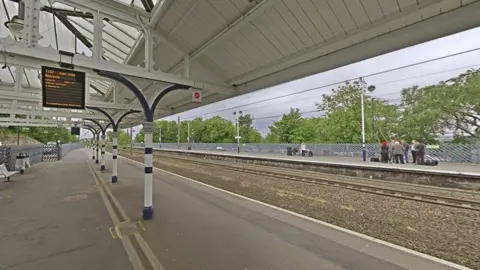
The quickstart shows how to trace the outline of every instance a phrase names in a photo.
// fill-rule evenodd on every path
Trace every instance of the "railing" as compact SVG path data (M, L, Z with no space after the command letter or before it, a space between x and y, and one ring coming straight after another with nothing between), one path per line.
M84 146L84 144L78 143L72 143L70 144L63 144L60 146L59 159L61 159L69 152L73 150L83 148Z
M443 162L464 163L480 163L480 145L466 144L444 144L440 145L427 145L426 156ZM345 157L362 157L362 144L307 144L307 148L313 151L314 156ZM243 144L239 147L241 152L273 153L281 154L285 154L287 147L296 147L300 148L300 144ZM220 146L226 151L233 152L237 152L237 144L194 143L190 145L192 150L215 150ZM380 151L380 145L376 144L366 144L368 158L378 156ZM153 148L178 149L177 143L155 143ZM179 149L188 149L188 144L181 143ZM133 144L137 147L142 147L142 144Z
M15 164L15 157L20 153L26 153L29 155L30 165L33 165L43 161L44 144L30 144L32 145L8 146L0 146L0 163L5 163L6 167L10 170L14 170ZM58 160L62 158L69 152L76 149L82 148L85 146L82 144L61 144L60 147L60 151L58 154Z
M4 146L0 147L0 154L6 166L10 170L15 170L15 157L20 153L25 153L29 154L30 165L33 165L42 161L43 144L29 144L31 145L8 146Z

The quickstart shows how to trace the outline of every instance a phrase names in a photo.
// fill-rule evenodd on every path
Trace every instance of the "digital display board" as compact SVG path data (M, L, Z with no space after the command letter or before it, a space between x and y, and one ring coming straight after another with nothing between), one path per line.
M42 85L43 107L49 107L73 109L85 109L85 92L86 80L85 73L66 69L62 69L51 67L42 66Z
M80 135L80 127L71 127L71 135Z

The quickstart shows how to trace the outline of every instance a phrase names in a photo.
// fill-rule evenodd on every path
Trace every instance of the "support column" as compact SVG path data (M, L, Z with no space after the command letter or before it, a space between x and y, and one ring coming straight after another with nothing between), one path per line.
M105 133L102 133L101 138L101 169L102 171L105 170L105 149L106 137Z
M99 164L99 145L100 147L99 142L99 134L97 134L96 137L96 159L95 163L98 164Z
M112 166L112 178L111 182L113 183L117 183L118 182L117 169L117 163L118 145L117 130L114 130L112 134L113 148L112 153L113 157Z
M133 92L142 106L146 121L143 126L144 133L145 151L144 167L145 172L144 185L144 193L143 220L152 220L154 212L153 205L152 185L153 171L152 167L153 159L152 155L154 119L155 109L162 98L169 93L176 90L185 90L190 88L190 86L178 84L172 85L167 87L158 94L150 105L141 90L130 81L117 73L97 70L97 74L117 81L123 84Z
M153 179L153 168L152 170L153 163L153 159L152 155L153 151L152 149L153 143L153 134L154 122L146 122L143 124L144 136L145 149L144 166L144 173L145 171L144 180L144 200L143 215L143 219L146 220L152 219L154 211L153 206L153 193L152 195L153 185L152 181Z

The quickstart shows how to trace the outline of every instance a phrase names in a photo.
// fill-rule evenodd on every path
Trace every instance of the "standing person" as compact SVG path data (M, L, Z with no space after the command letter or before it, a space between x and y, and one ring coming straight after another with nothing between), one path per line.
M392 139L389 144L388 147L389 145L389 162L391 163L395 162L394 161L393 146L395 142L396 141Z
M413 164L415 164L417 160L416 158L418 156L416 155L417 151L416 146L417 148L417 142L414 140L412 140L411 145L410 147L413 161Z
M417 158L417 164L422 165L424 164L424 158L426 146L425 145L422 141L419 141L418 140L416 150L417 148L416 156L417 154L416 160Z
M404 152L403 146L397 141L395 141L392 148L393 155L395 163L398 164L400 160L401 165L402 164L404 164L403 156Z
M404 153L403 152L404 156L404 159L405 163L408 163L408 159L409 155L408 154L410 150L410 146L405 140L401 140L401 144L403 145Z
M389 147L386 141L384 141L383 143L382 141L381 152L381 162L384 163L388 163L389 157Z

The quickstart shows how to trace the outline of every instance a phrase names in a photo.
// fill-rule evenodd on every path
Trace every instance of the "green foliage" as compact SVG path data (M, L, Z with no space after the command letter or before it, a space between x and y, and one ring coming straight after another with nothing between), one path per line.
M69 143L78 142L78 138L74 135L71 135L70 128L50 128L34 127L30 127L28 131L24 131L24 134L30 137L43 143L60 141L62 143Z
M121 130L120 129L117 133L117 136L118 146L121 147L129 146L131 140L130 135L125 132ZM107 134L107 140L110 142L112 142L113 135L113 131L108 131Z
M437 143L439 136L449 132L455 133L453 142L462 143L475 143L480 141L480 70L470 70L448 81L421 88L414 86L404 89L401 97L402 101L399 106L390 104L389 100L378 98L373 98L368 95L366 82L361 79L352 83L347 82L342 86L332 89L331 93L322 95L322 102L317 105L318 110L324 113L324 117L310 118L302 118L299 110L293 108L278 121L274 122L270 127L270 132L266 137L266 142L285 143L298 143L302 141L312 143L361 143L361 94L365 93L364 99L366 143L374 143L395 138L401 138L411 141L412 139L421 140L427 143Z
M235 123L219 116L204 120L200 117L189 121L182 121L180 125L180 142L184 143L188 142L188 125L190 125L190 142L217 143L232 143L236 142L235 135L236 137ZM161 141L165 143L176 143L178 131L176 121L163 121L156 121L155 126L153 139L155 143L159 142L160 134L161 129ZM251 115L246 114L239 117L241 141L243 143L257 143L262 141L262 136L252 125L254 120ZM139 143L144 141L144 133L142 128L135 138L135 142Z
M18 131L22 136L27 136L40 142L40 143L55 142L59 140L63 143L67 143L78 142L78 138L74 135L70 135L70 128L56 128L34 127L29 127L28 129L20 127L10 127L6 128L2 128L1 131L3 137L3 134L12 136L17 134Z
M447 130L454 133L455 136L454 141L461 142L478 142L480 134L480 75L479 70L470 70L445 82L441 82L435 85L422 88L414 87L407 88L402 91L402 106L404 107L403 120L406 123L404 133L405 137L412 138L422 138L428 141L434 141L438 134L444 134Z

